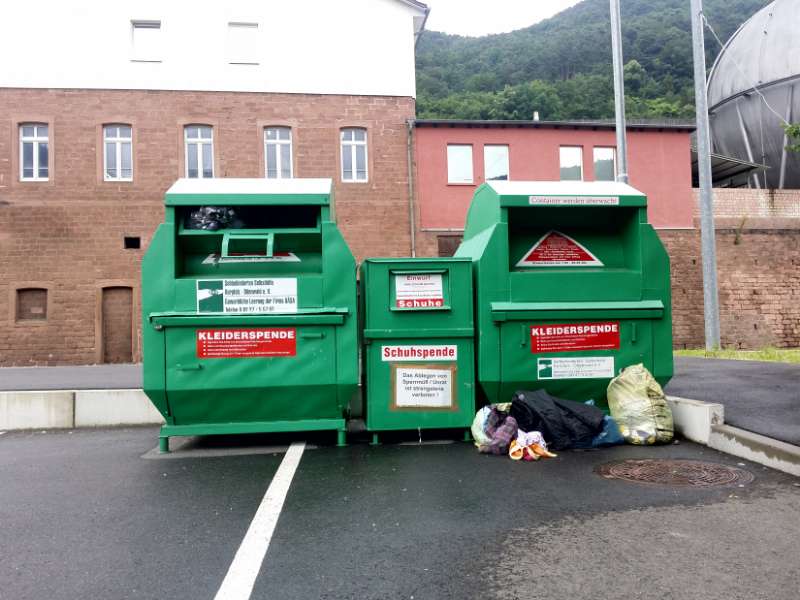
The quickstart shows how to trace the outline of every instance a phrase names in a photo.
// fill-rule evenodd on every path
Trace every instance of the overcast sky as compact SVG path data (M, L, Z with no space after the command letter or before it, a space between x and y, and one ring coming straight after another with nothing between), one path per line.
M422 0L432 9L425 29L455 34L474 36L505 32L526 27L549 17L577 3L580 0Z

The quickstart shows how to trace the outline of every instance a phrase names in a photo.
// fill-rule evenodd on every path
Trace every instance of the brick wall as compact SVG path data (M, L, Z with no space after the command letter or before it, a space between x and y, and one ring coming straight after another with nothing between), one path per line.
M721 334L723 346L750 349L764 346L793 347L800 346L800 228L792 229L748 229L742 230L718 229L716 234L720 309ZM671 257L672 277L674 343L676 347L700 347L704 345L702 275L700 257L700 237L698 231L659 231Z
M725 219L745 219L751 221L755 219L800 219L800 190L751 189L747 188L716 188L714 192L714 211L716 220ZM694 188L695 204L693 214L695 218L700 218L699 195L699 190Z
M102 288L125 287L133 288L133 357L140 358L139 275L141 257L157 224L163 219L163 193L183 172L183 126L191 122L214 126L215 175L227 177L263 177L263 128L268 125L292 126L295 177L334 177L337 218L350 246L359 259L369 255L408 255L410 248L408 217L407 138L405 121L415 114L412 98L199 92L1 89L0 94L0 346L0 365L89 364L102 361ZM50 125L51 177L47 183L19 182L18 123L26 121L46 122ZM134 182L110 183L102 181L102 124L127 123L133 126ZM369 183L339 183L339 128L349 126L368 128ZM47 288L47 320L17 322L15 302L17 288ZM141 236L141 250L123 248L124 236Z

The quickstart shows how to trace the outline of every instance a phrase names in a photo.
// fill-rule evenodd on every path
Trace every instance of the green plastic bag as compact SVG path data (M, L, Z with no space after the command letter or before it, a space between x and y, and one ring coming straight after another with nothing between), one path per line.
M610 381L607 391L608 405L612 416L618 424L622 435L626 442L638 445L648 445L672 442L674 435L673 417L662 388L642 363L626 367L620 375Z

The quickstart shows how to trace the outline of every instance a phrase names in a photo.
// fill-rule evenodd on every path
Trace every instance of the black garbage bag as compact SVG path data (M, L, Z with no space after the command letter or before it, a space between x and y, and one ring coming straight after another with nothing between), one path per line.
M510 415L516 419L519 429L525 431L537 431L541 432L550 449L560 450L574 448L590 448L594 437L602 431L604 423L604 412L593 406L555 397L541 389L533 391L519 391L514 394L510 411Z
M227 228L241 228L242 224L238 218L235 209L230 207L218 206L200 206L188 214L185 225L186 229L196 229L214 231Z

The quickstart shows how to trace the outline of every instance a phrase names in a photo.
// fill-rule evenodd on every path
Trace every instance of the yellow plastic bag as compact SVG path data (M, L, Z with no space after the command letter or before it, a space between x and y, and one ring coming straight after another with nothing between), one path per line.
M673 417L662 388L642 363L626 367L622 373L610 382L607 391L608 404L612 416L617 423L621 433L626 442L638 445L648 445L672 442L674 435Z

